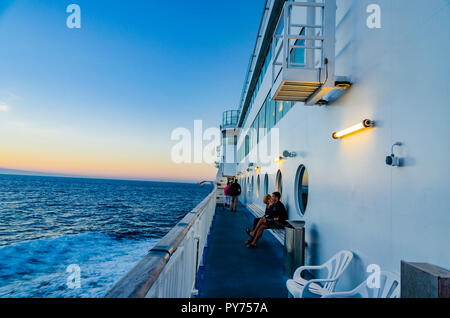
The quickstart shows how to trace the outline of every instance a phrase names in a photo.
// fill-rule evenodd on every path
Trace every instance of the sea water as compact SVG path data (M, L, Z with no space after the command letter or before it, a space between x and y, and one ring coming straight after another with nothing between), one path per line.
M202 188L195 184L107 180L1 175L0 175L0 297L47 297L55 298L68 297L102 297L108 289L133 267L164 235L211 192L211 187ZM80 288L74 288L68 284L70 272L66 271L71 264L80 268Z

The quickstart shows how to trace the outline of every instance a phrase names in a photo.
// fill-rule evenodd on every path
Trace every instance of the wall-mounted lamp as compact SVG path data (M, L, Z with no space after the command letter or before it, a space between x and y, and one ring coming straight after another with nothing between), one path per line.
M275 164L276 163L278 163L284 161L285 159L286 158L280 156L274 159Z
M290 152L286 150L283 153L283 157L288 158L293 158L297 156L297 153L293 152Z
M400 142L396 142L398 143L393 144L391 148L391 156L386 157L386 164L390 166L396 167L400 167L402 164L401 158L395 156L394 152L394 148L397 147L399 147L403 145L404 144Z
M346 136L365 129L370 128L375 126L375 123L372 121L367 119L360 123L343 130L336 132L332 134L333 139L337 139L342 138Z
M255 169L255 171L259 172L260 171L260 167L256 166Z

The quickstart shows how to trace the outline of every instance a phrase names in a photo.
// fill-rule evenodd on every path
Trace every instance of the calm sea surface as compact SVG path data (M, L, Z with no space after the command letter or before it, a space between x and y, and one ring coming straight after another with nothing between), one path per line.
M202 188L194 184L186 184L84 179L19 176L0 175L0 297L101 297L119 279L129 270L177 223L212 191L211 186ZM74 263L81 269L81 288L71 290L67 284L70 274L65 270Z

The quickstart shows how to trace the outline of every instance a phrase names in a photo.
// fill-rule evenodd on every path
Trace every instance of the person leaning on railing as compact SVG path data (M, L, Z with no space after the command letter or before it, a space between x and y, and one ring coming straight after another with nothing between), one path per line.
M287 212L281 200L281 194L278 192L273 192L271 199L272 203L266 212L266 216L260 219L255 229L251 232L247 232L251 238L245 242L248 248L256 248L258 240L260 239L265 229L284 229L288 218Z

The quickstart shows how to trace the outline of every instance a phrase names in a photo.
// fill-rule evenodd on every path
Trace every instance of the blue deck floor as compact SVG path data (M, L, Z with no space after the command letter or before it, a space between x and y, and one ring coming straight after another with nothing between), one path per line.
M198 285L200 298L286 298L288 294L285 283L288 278L283 276L283 247L268 231L264 234L258 245L258 249L248 249L243 242L249 238L244 229L251 226L253 218L248 210L240 204L237 213L233 213L218 207L209 238L205 259L205 265L200 272Z

